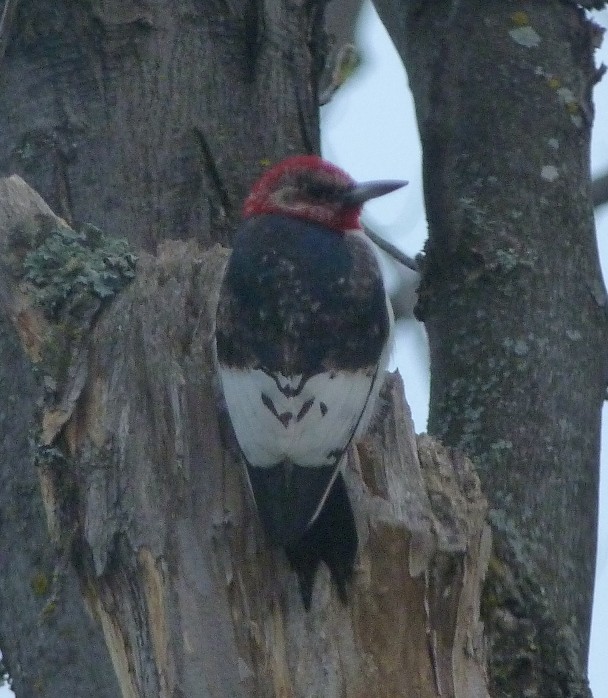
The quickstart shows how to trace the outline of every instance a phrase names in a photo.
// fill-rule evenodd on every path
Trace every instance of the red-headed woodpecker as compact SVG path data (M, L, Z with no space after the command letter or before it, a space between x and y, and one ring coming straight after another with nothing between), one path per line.
M392 316L377 258L358 221L363 203L393 191L406 182L384 181L358 184L344 171L317 156L294 156L279 163L257 180L244 204L244 221L237 233L220 292L216 326L216 348L222 387L233 428L245 461L248 477L262 524L272 545L283 546L298 577L304 605L309 608L316 569L322 560L328 565L342 601L346 598L345 586L352 573L357 547L356 527L341 470L348 446L364 433L382 383L390 352Z

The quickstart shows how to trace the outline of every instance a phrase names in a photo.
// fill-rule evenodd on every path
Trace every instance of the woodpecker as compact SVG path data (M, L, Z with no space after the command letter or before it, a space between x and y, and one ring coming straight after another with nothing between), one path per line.
M356 526L341 470L349 445L364 433L384 378L390 352L393 317L374 250L358 221L365 201L392 192L407 183L398 181L355 182L346 172L316 155L289 157L270 169L255 183L244 203L243 216L221 286L216 321L216 352L220 378L230 419L240 448L259 517L271 545L283 547L298 578L303 604L309 610L316 570L322 560L327 564L342 601L346 602L346 586L352 574L357 548Z

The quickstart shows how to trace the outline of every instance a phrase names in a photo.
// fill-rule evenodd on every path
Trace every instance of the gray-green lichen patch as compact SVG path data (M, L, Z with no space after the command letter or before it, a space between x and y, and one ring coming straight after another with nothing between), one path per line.
M504 439L500 439L490 444L490 449L495 452L498 452L506 450L510 450L514 447L512 441Z
M553 165L544 165L541 169L540 175L542 179L549 182L553 182L559 178L559 171L557 167Z
M525 26L517 27L509 31L509 34L516 43L527 48L537 47L541 42L541 37L531 26L527 25Z
M112 296L134 277L136 258L125 239L110 237L91 225L87 225L77 232L67 227L57 226L49 233L38 247L27 254L24 260L24 279L33 286L35 299L50 319L56 320L60 315L70 315L75 318L80 314L87 315L87 309Z
M571 340L577 342L583 339L583 337L581 333L578 329L574 329L568 328L565 331L565 335Z

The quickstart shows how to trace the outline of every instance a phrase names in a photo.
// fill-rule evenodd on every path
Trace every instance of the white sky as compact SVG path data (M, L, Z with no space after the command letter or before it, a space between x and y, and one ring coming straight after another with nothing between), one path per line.
M322 111L322 147L324 156L338 164L359 180L386 179L408 179L409 187L367 205L366 216L378 231L412 255L420 251L427 234L422 194L420 149L412 102L401 62L371 5L366 3L360 23L360 43L365 56L365 64L356 76L340 90ZM608 455L604 449L602 464L598 558L589 676L594 698L608 698L608 656L606 635L608 626ZM407 396L418 432L426 431L429 383L424 332L417 322L402 323L397 331L395 361L405 379ZM592 152L592 168L597 174L608 169L608 76L595 89L596 116ZM604 206L597 218L598 242L605 275L608 269L608 206ZM596 63L608 63L608 36L597 55ZM599 23L608 28L608 10L593 14ZM608 419L604 419L603 443L608 445ZM15 695L6 688L0 688L0 698L10 698Z

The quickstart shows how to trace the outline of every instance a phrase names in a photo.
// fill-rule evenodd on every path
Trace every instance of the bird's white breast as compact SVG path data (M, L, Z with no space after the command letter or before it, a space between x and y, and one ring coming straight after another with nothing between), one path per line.
M304 381L302 376L285 377L279 374L271 375L259 369L248 370L220 367L220 374L227 406L238 442L248 462L256 466L271 466L287 459L300 465L317 466L336 464L357 431L375 386L378 374L374 366L366 370L326 372L316 374Z

